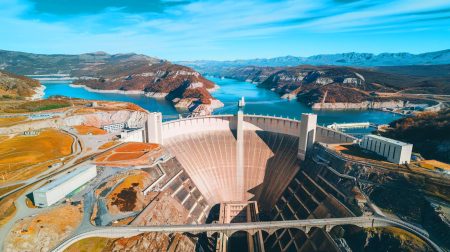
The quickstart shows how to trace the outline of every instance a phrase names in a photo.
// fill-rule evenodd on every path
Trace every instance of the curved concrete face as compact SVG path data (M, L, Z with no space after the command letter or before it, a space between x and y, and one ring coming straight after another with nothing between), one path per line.
M163 145L177 158L211 206L224 201L240 201L257 200L262 211L270 211L299 169L298 155L301 121L281 118L258 116L240 116L225 115L194 118L188 118L164 123L162 127ZM340 132L317 127L319 141L327 143L354 141L353 138ZM236 139L243 139L242 143Z
M237 190L236 177L236 142L233 133L229 130L217 130L213 132L209 131L180 135L175 138L166 139L164 145L178 160L192 179L199 190L204 196L210 205L213 205L220 202L236 200L242 193Z
M257 200L261 211L268 212L274 205L292 179L298 171L299 167L299 163L297 159L298 137L279 133L275 133L267 131L245 131L244 140L245 145L244 158L244 166L245 178L244 182L246 195L246 199Z
M244 137L244 170L243 191L238 184L236 173L236 139L233 130L218 130L188 134L165 140L165 146L179 160L200 191L211 205L226 201L258 200L263 208L273 206L284 189L298 170L296 155L297 155L298 138L289 135L264 131L245 130Z

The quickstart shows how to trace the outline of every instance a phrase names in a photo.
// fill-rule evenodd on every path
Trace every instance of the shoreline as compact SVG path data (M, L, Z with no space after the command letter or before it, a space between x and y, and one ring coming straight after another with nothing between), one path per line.
M207 89L208 92L212 93L218 91L220 88L220 86L215 83L213 84L215 84L213 88Z
M81 85L69 84L70 87L77 88L84 88L87 92L104 93L108 93L128 95L143 95L150 98L159 99L164 99L169 93L148 92L135 90L128 91L116 90L105 90L93 89L85 85ZM211 100L211 104L201 104L204 106L200 106L199 110L204 110L208 113L211 113L216 109L224 106L222 102L218 100L213 98ZM180 104L178 102L174 103L173 101L171 102L173 107L176 109L183 109L190 110L191 104L192 106L192 101L188 101L186 98L182 98L179 100L184 102ZM215 85L214 91L220 87L217 85Z
M70 87L77 88L83 88L87 91L89 92L100 93L110 93L114 94L133 95L143 95L150 98L154 98L156 99L161 98L165 98L168 94L168 93L148 92L136 90L128 90L128 91L113 89L115 90L106 90L94 89L89 87L85 85L81 85L69 84Z
M37 87L32 91L36 92L30 97L28 98L31 100L39 100L43 98L45 94L45 90L46 88L45 86L41 84L39 87Z
M105 90L95 89L88 87L85 85L81 85L69 84L70 87L77 88L83 88L88 91L90 92L101 93L106 93L125 94L136 94L145 95L146 92L137 90L124 91L122 90Z

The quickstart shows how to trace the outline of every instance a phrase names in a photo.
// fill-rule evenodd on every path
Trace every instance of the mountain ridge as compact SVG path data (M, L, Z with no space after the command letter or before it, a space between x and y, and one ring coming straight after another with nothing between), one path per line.
M176 61L180 64L189 66L202 73L214 74L215 71L220 71L221 68L243 66L266 66L270 67L285 66L310 65L323 66L329 65L340 66L370 67L387 66L427 65L450 64L450 49L418 54L413 54L405 52L393 53L382 53L378 54L368 53L360 53L354 52L330 54L322 54L305 57L292 56L292 55L270 58L265 58L245 59L222 61L209 60L187 61Z

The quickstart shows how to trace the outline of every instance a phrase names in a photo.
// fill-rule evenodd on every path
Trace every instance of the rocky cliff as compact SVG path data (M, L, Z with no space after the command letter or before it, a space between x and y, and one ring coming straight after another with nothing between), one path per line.
M369 81L360 73L362 69L357 69L345 67L326 67L304 66L298 66L296 67L248 67L229 69L223 74L226 77L257 83L260 87L269 89L280 94L283 98L294 99L298 98L298 100L312 106L317 103L328 103L332 104L339 103L357 103L378 100L370 93L374 91L392 91L396 89ZM349 106L337 106L344 109Z
M136 128L143 127L147 118L147 112L142 111L124 110L114 110L112 111L98 111L93 113L79 114L67 116L63 118L59 117L43 120L36 120L30 121L25 124L19 124L9 127L4 127L0 128L0 134L7 134L23 132L31 129L36 130L47 128L59 128L67 126L85 125L100 128L101 126L116 123L126 123L131 128Z
M398 68L389 68L389 72L384 72L377 68L358 68L335 66L321 66L302 65L294 67L260 67L256 66L234 67L225 68L221 71L212 73L212 75L256 83L261 87L278 93L282 98L291 99L296 99L315 108L330 109L358 109L387 107L391 108L404 107L398 103L409 100L399 93L417 93L450 94L450 87L447 80L449 76L439 73L437 69L447 69L446 65L439 67L433 65L433 76L424 76L423 71L416 75L394 74L393 70ZM380 93L391 93L388 95L379 96ZM411 72L402 68L402 73Z
M206 79L197 72L187 67L173 64L165 61L163 62L153 63L147 60L142 61L122 62L111 64L105 64L92 66L87 69L80 70L74 73L79 76L83 76L82 79L76 81L72 84L88 87L93 91L141 92L149 96L164 97L176 103L183 99L190 101L189 106L193 103L202 104L211 104L212 97L208 90L214 89L215 84Z

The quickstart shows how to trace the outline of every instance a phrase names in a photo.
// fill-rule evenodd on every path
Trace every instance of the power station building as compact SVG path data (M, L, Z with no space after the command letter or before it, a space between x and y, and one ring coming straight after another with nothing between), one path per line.
M34 191L33 194L35 205L41 207L47 207L57 202L73 191L78 188L92 179L96 177L97 173L96 165L86 165L75 170L53 181Z
M370 134L363 137L362 141L360 142L360 146L365 149L372 151L386 158L390 162L398 164L402 164L409 163L411 158L412 151L413 145L392 139L380 136Z

